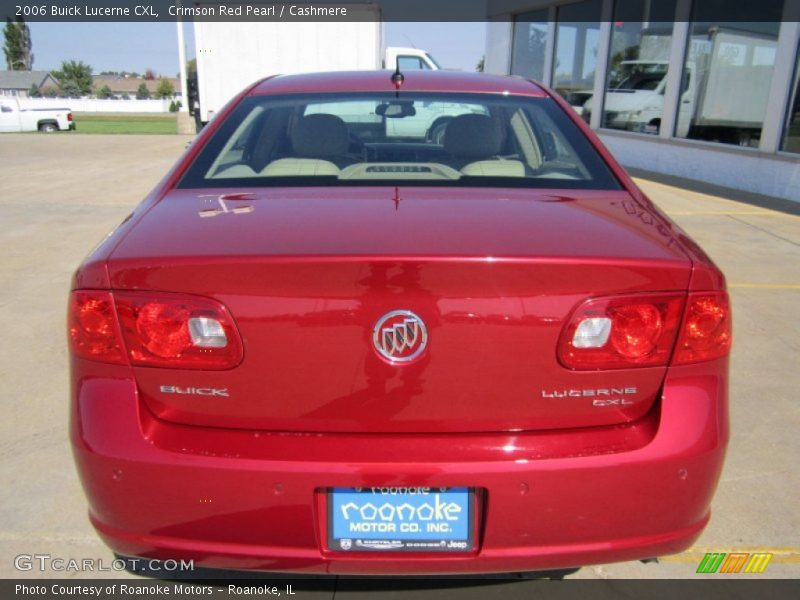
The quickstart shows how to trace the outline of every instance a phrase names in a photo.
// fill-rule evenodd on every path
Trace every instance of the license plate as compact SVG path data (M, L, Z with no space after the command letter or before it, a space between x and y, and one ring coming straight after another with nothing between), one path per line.
M340 551L440 552L467 552L473 550L473 492L467 488L388 487L370 488L335 488L328 493L328 543L330 549Z

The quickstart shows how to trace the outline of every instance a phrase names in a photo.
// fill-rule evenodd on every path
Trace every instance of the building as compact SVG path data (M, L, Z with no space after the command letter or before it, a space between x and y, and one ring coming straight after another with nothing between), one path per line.
M58 80L54 78L50 72L44 71L12 71L4 70L0 72L0 96L11 96L23 98L28 97L30 89L35 85L40 91L49 88L58 88L59 84Z
M541 81L561 94L590 125L624 165L796 201L800 201L800 94L797 87L800 68L800 2L794 0L551 0L497 0L488 4L485 71L517 75Z

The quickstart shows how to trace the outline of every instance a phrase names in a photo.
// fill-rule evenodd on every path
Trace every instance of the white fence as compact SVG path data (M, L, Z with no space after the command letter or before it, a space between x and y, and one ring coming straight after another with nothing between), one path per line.
M69 98L18 98L22 108L68 108L75 112L101 112L130 113L168 113L171 100L167 99L131 100L118 100L83 98L79 99Z

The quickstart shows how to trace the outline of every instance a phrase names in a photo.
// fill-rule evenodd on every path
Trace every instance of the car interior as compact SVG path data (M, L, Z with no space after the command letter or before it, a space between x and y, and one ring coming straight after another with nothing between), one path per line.
M590 179L589 173L565 139L546 115L515 105L488 104L484 105L404 99L395 101L364 101L258 106L243 120L206 173L205 179L224 179L290 177L333 177L342 180L383 179L436 180L455 180L464 177L541 178L572 180Z

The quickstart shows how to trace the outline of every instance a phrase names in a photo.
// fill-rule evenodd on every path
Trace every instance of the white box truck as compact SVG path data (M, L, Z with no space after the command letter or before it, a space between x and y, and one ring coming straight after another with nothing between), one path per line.
M768 99L777 49L777 40L773 37L746 32L732 31L718 28L709 33L709 39L705 47L696 48L693 64L696 76L691 76L681 100L677 130L690 129L690 137L750 145L753 137L758 137L768 108Z
M371 4L347 4L348 13L355 20L346 22L212 22L194 21L197 68L196 97L192 97L193 83L189 83L189 106L199 125L204 124L231 98L248 85L269 75L325 71L392 69L399 63L403 70L418 69L436 70L441 68L426 51L413 48L383 48L383 29L379 7Z
M777 42L775 38L751 32L728 30L714 26L705 37L696 36L691 39L682 85L676 131L677 136L748 145L759 133L766 111ZM622 61L612 71L612 83L606 94L604 127L658 134L663 111L671 32L645 29L642 33L638 59ZM585 114L590 114L594 103L590 98L584 105Z

